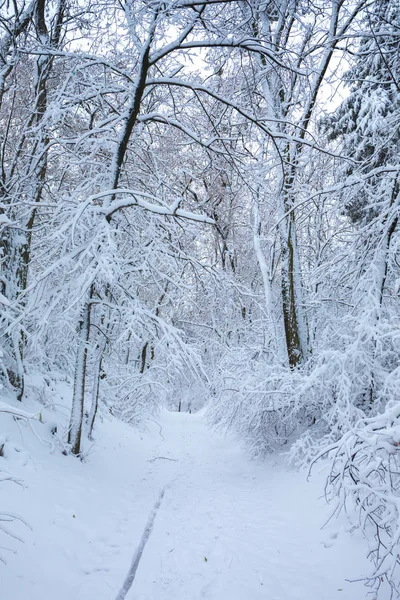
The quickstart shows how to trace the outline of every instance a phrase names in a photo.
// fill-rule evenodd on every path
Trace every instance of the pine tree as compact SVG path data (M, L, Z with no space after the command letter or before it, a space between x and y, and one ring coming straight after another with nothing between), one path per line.
M383 0L376 3L367 11L363 21L364 25L364 33L354 57L354 64L345 75L344 79L351 92L334 114L327 118L325 124L330 140L342 140L344 153L356 162L346 163L344 176L377 172L367 180L368 190L359 190L345 201L345 212L354 222L365 223L377 216L377 208L369 202L368 197L382 181L378 169L397 162L400 148L400 0Z

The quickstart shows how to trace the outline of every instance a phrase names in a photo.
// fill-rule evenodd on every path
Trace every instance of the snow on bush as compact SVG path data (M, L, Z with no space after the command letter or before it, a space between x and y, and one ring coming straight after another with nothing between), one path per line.
M215 378L214 387L217 391L214 403L209 407L209 415L211 422L223 428L233 427L244 441L254 456L264 456L286 443L292 433L297 429L299 421L306 418L303 407L299 405L294 391L295 377L284 367L262 361L257 357L249 360L246 351L232 351L224 357L219 366L219 375Z
M19 522L28 527L30 527L22 517L8 512L3 512L0 507L0 562L7 564L6 555L7 552L14 552L14 549L4 545L10 538L19 542L23 542L23 539L19 536L11 525L17 522ZM4 484L7 482L15 484L22 485L21 481L10 473L6 467L5 462L7 455L7 446L9 443L9 438L0 434L0 484ZM0 414L6 414L11 415L15 418L26 420L28 422L36 417L24 411L14 408L0 401Z
M362 530L369 543L369 553L374 565L373 572L366 577L367 583L377 590L385 580L393 589L400 594L400 414L400 405L398 401L389 406L383 414L370 418L360 420L358 424L344 435L338 442L325 450L324 455L332 459L332 467L327 482L326 494L328 499L336 504L335 513L345 510L350 519Z
M244 352L229 357L230 364L221 364L219 380L215 387L220 390L209 412L211 421L222 426L233 426L246 442L253 455L262 456L285 446L291 438L293 442L289 452L290 462L299 466L309 463L326 445L335 442L365 414L362 407L368 394L371 381L369 368L364 364L362 354L336 349L322 353L318 358L312 358L300 369L292 370L285 366L264 360L249 360ZM380 388L376 385L375 393Z

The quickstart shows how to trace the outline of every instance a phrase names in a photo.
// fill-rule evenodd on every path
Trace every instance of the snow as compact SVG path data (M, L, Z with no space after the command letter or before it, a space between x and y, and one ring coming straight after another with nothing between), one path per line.
M6 454L0 461L0 470L6 470L25 482L25 489L10 482L0 483L0 512L18 513L32 526L32 531L19 522L8 526L26 540L23 545L0 534L0 546L12 547L17 553L2 552L7 561L7 566L0 565L0 600L115 600L123 585L154 506L164 487L165 491L133 582L126 596L126 600L245 600L293 600L356 600L367 597L363 583L349 583L347 579L358 577L368 569L363 541L346 531L347 523L339 520L321 530L331 511L321 496L323 476L319 473L307 483L305 473L287 469L279 456L263 462L250 461L235 438L209 429L204 414L171 413L164 411L141 431L109 417L98 423L95 432L96 441L83 462L72 456L63 456L58 448L52 452L33 435L26 421L13 421L11 415L0 415L0 429L7 432ZM32 423L39 437L50 440L49 412L44 409L42 423ZM37 412L35 405L26 407L29 412Z

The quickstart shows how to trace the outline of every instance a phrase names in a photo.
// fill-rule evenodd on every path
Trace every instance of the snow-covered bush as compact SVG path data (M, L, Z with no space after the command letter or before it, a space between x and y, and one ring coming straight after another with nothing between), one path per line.
M262 455L286 445L289 440L293 441L289 453L290 462L297 465L307 464L327 446L338 441L363 418L375 416L398 398L396 342L399 334L395 319L381 310L372 290L376 289L367 273L359 291L358 314L350 315L340 311L325 315L325 328L321 332L313 353L301 367L293 370L281 363L270 353L243 348L229 349L220 361L214 385L218 392L209 412L211 421L227 427L233 426L246 441L253 454Z
M210 408L209 412L212 422L228 427L233 426L245 441L253 455L262 456L283 447L292 439L294 442L290 450L291 461L297 464L309 461L319 452L320 447L331 441L339 439L345 430L353 425L363 414L354 404L352 398L353 387L347 367L351 368L342 353L332 351L315 364L311 361L302 368L294 371L278 364L270 365L263 361L252 362L245 361L231 370L223 369L223 384L214 404Z
M27 527L30 527L21 516L8 512L3 512L0 506L0 562L6 564L6 559L4 551L8 551L15 552L10 547L2 545L10 538L19 542L23 542L23 540L11 526L13 524L17 522L21 523ZM22 485L21 480L14 476L6 467L4 463L7 453L7 445L9 441L7 437L0 434L0 484L6 484L6 482L13 484ZM22 410L16 409L0 401L0 414L6 414L11 415L15 418L23 419L28 421L37 417Z
M363 532L369 543L369 553L374 565L374 571L366 577L367 583L376 590L386 580L392 588L400 593L400 444L400 404L398 399L382 414L372 418L360 420L358 424L343 436L338 443L326 449L324 454L332 460L332 466L327 482L326 494L328 499L335 503L335 513L345 510L348 516ZM399 371L395 379L399 390Z
M249 352L244 349L238 349L226 353L218 367L218 373L214 382L214 387L217 391L216 396L208 411L210 421L222 428L235 428L254 456L263 456L275 450L286 443L291 435L297 430L300 417L298 412L303 412L294 394L295 376L290 370L277 364L270 365L262 356L249 357Z
M20 517L11 513L0 511L0 563L7 564L6 556L4 551L13 551L13 550L3 545L8 537L19 542L23 542L23 539L9 526L16 522L20 522L27 525L24 520ZM2 470L0 465L0 484L6 482L11 482L16 484L20 484L19 480L13 477L7 472ZM0 443L0 449L1 447L1 441Z

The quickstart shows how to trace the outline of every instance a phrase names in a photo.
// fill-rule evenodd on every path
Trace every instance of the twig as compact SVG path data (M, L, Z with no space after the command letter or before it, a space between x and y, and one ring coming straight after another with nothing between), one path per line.
M165 441L165 439L162 432L163 430L161 426L158 422L153 419L148 419L151 421L155 423L159 428L159 434L163 441L164 439Z

